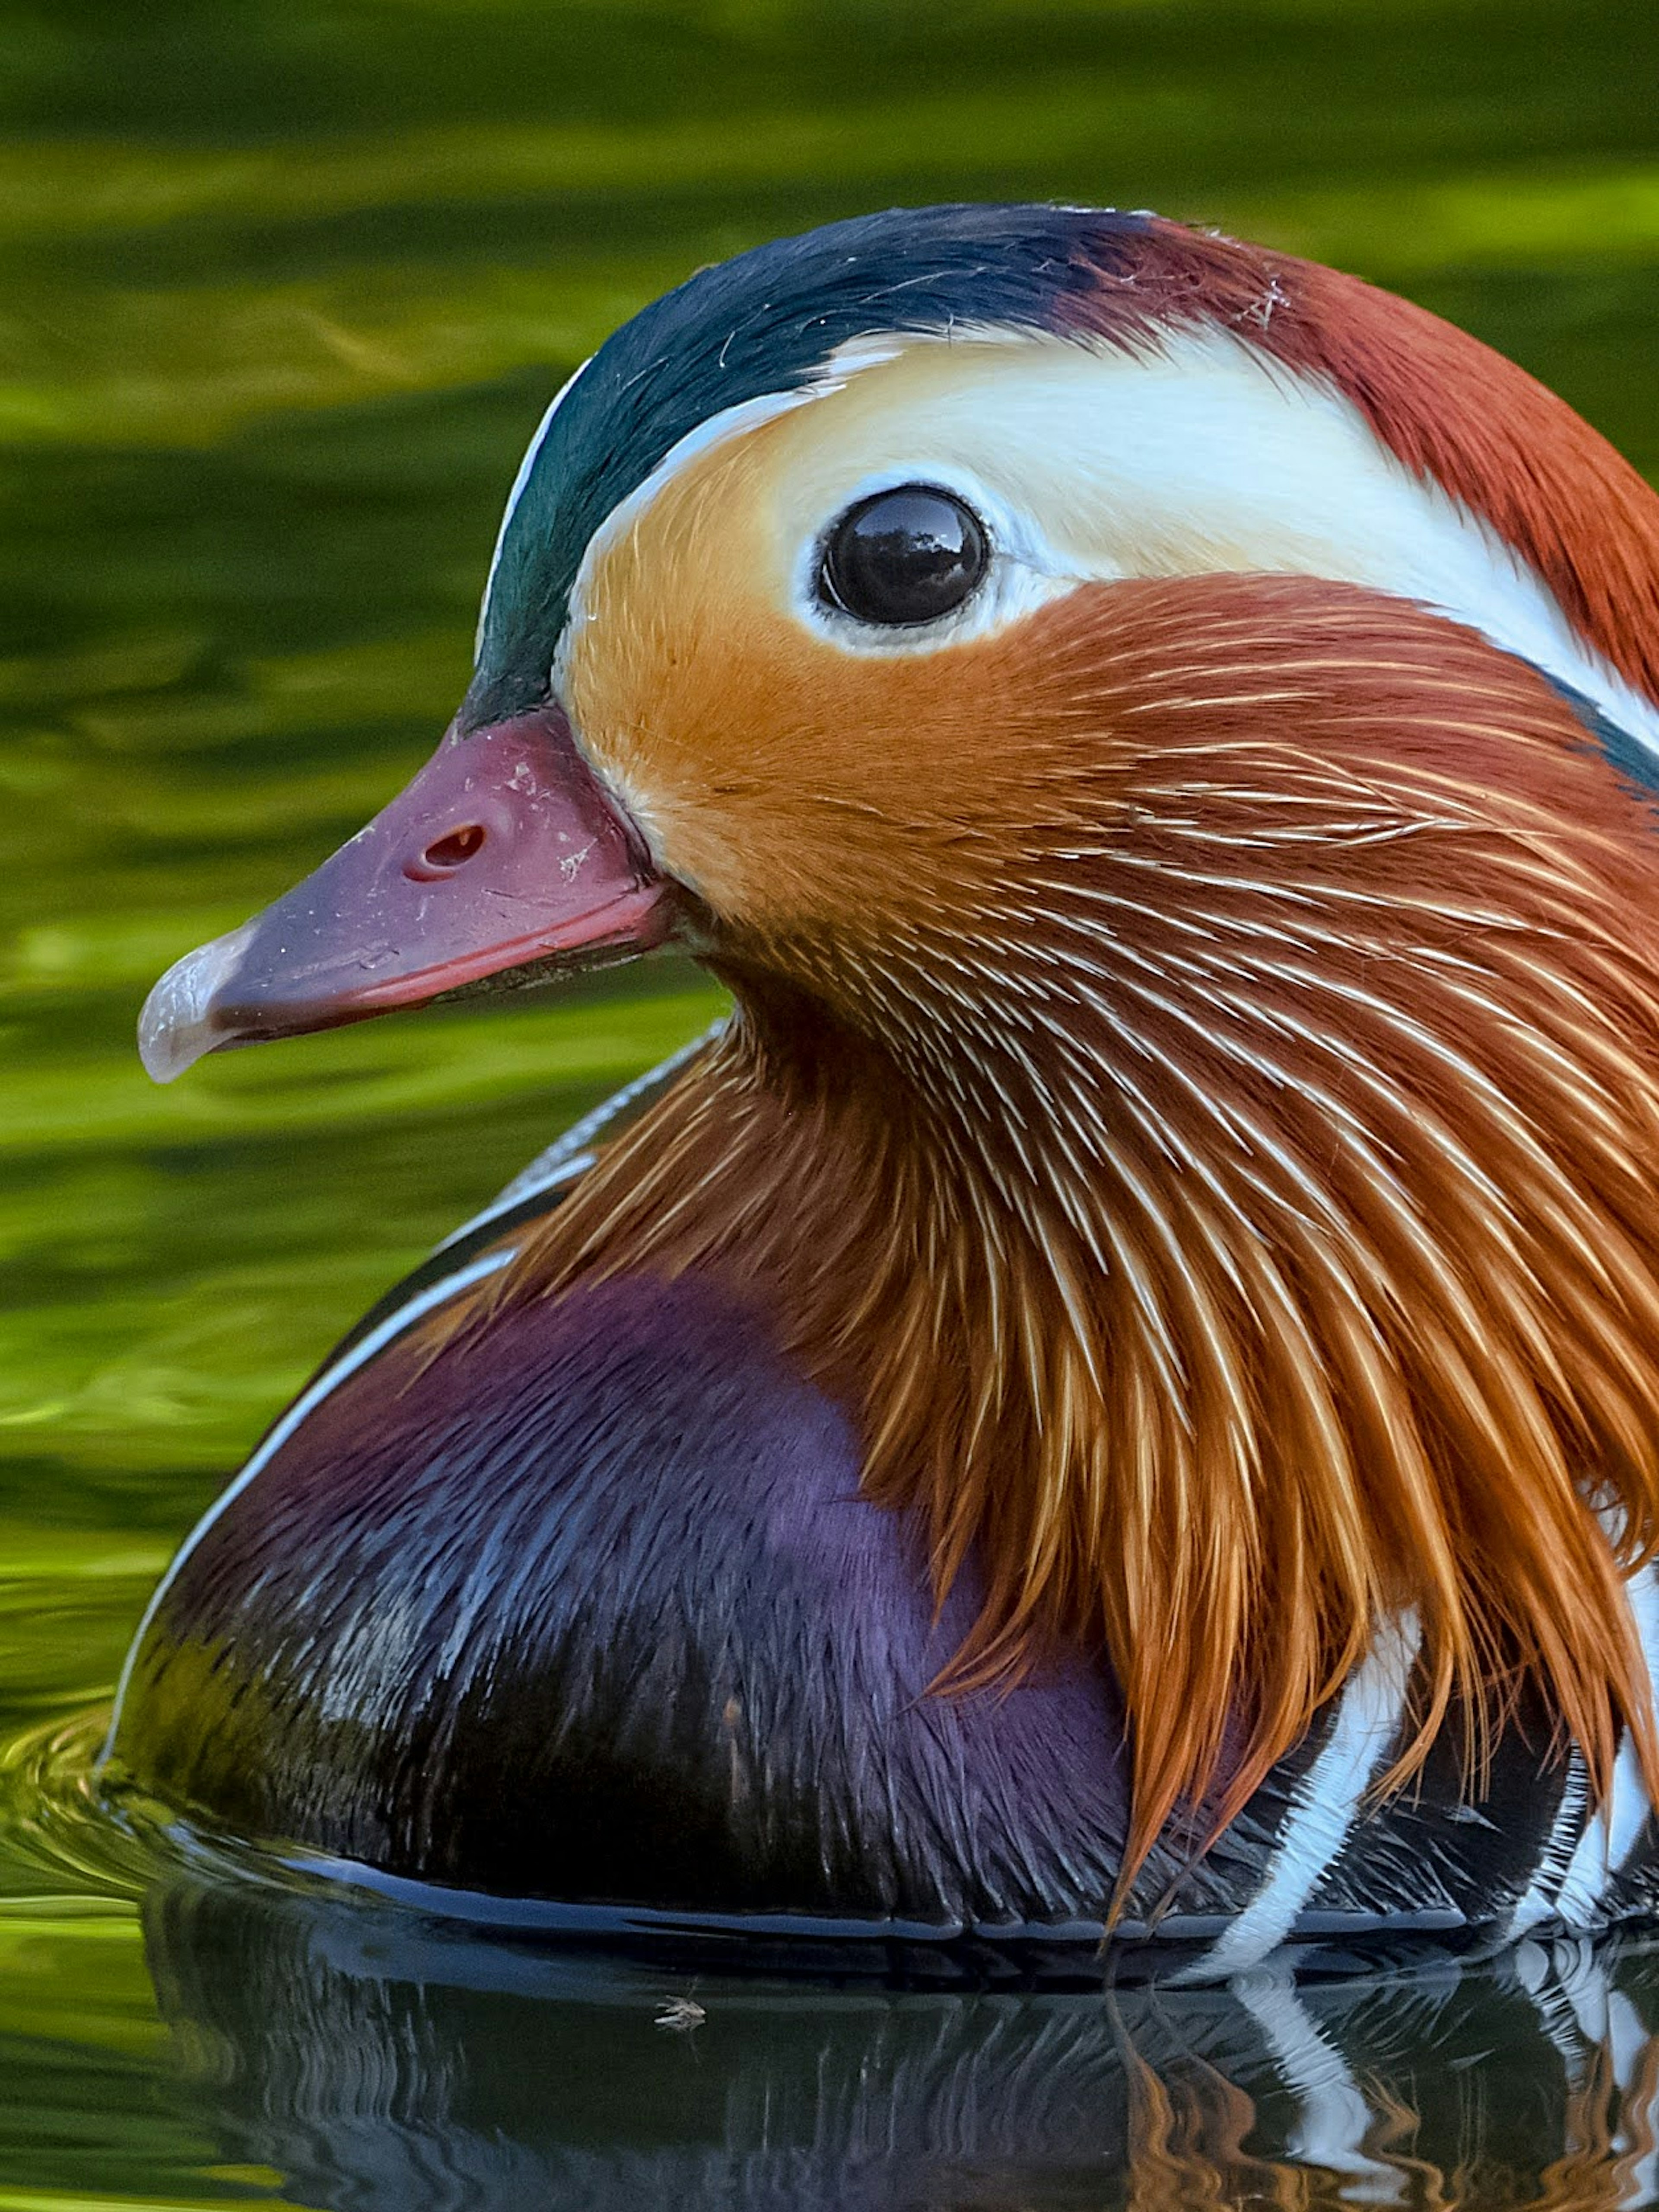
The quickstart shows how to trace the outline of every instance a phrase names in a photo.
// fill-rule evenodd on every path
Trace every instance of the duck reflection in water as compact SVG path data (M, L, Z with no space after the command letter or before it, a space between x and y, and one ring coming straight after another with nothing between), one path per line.
M274 2168L292 2200L332 2212L711 2205L808 2212L816 2208L1364 2205L1613 2208L1652 2203L1659 2185L1659 2051L1648 1948L1526 1944L1489 1965L1419 1960L1407 1971L1300 1982L1265 1969L1224 1989L1136 1988L1049 1993L1012 1987L896 1990L874 1980L828 1986L722 1977L479 1938L384 1911L242 1887L177 1887L152 1901L147 1933L161 2007L222 2157ZM694 1986L702 2023L665 2035L656 2016Z

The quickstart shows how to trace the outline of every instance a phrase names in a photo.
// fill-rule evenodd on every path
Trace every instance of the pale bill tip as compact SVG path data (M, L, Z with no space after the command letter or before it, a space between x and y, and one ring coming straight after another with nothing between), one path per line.
M234 1033L214 1019L214 1002L234 974L253 930L252 922L193 951L170 968L153 988L143 1006L138 1025L138 1052L146 1072L157 1084L168 1084Z

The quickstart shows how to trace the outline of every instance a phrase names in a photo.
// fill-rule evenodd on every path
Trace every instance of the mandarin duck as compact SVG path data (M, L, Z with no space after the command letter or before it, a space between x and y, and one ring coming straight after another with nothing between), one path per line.
M1659 1900L1653 1672L1659 1638L1659 500L1595 432L1521 369L1421 309L1327 268L1136 212L957 205L842 222L702 270L618 330L553 400L517 473L488 572L471 689L433 759L367 828L268 912L174 966L145 1006L142 1052L163 1081L204 1053L678 944L728 987L730 1018L556 1146L349 1335L186 1541L145 1614L120 1686L108 1763L194 1820L394 1896L518 1925L1014 1947L1213 1979L1279 1949L1428 1935L1465 1946L1606 1924Z

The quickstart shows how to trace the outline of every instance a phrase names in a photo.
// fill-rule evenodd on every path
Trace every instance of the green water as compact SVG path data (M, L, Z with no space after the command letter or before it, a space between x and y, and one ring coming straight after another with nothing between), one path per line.
M85 1775L122 1649L167 1553L337 1330L582 1108L706 1023L718 999L692 969L650 966L544 1000L414 1015L206 1065L166 1093L145 1084L131 1045L143 989L177 953L240 920L330 851L424 758L466 680L471 620L503 491L548 395L615 322L690 268L776 232L896 200L1024 194L1156 206L1326 257L1408 292L1518 356L1659 474L1659 17L1632 5L1252 0L1233 8L1124 0L663 0L656 6L521 0L45 0L0 7L0 2209L286 2201L332 2209L702 2203L748 2207L1646 2201L1659 2070L1659 1971L1636 1955L1237 1999L699 1986L700 2026L659 2027L662 1974L463 1942L305 1894L269 1893L111 1829L88 1806Z

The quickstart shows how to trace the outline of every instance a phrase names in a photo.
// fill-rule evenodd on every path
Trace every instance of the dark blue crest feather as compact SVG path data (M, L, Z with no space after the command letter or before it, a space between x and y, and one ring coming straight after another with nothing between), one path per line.
M962 321L1035 329L1064 326L1063 301L1097 291L1121 248L1146 232L1147 216L1031 205L970 204L897 210L849 220L761 246L699 273L641 312L605 343L554 414L506 528L484 619L478 665L465 711L469 727L521 710L541 701L580 559L595 530L681 440L716 413L757 397L802 386L842 344L878 332L940 332Z

